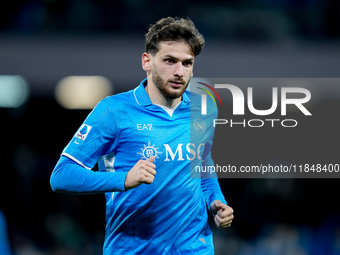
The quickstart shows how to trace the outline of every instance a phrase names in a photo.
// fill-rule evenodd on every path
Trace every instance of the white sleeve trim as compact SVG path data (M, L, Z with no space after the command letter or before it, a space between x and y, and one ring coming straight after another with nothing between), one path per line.
M92 169L88 167L79 160L74 157L71 155L67 153L63 153L60 155L65 156L74 161L78 164L85 168L85 169L92 170Z

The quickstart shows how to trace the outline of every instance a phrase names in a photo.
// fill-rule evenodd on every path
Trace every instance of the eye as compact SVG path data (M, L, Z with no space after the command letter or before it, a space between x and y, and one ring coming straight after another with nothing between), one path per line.
M165 62L171 64L175 63L175 60L171 58L167 58L166 60L165 58Z
M193 64L193 62L191 61L187 61L183 62L183 65L187 67L194 65Z

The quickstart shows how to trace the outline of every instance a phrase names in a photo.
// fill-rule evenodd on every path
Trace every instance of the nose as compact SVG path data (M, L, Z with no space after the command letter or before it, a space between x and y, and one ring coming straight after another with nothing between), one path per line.
M178 62L175 67L174 74L176 76L183 77L184 75L184 68L182 64L183 63Z

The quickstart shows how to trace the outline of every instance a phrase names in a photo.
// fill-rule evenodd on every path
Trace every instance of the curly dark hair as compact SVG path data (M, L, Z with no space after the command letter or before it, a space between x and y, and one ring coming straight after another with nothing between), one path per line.
M176 18L168 17L160 20L154 24L149 27L148 31L145 36L145 44L146 52L155 55L159 50L158 46L160 42L171 41L183 41L187 43L191 48L194 55L195 56L199 55L204 45L205 41L203 35L199 33L194 24L189 18L185 19L181 18Z

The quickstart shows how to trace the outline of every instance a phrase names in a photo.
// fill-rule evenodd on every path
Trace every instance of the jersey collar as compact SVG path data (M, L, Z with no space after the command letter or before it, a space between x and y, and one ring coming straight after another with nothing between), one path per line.
M152 103L145 89L145 87L147 84L147 79L144 79L137 88L134 89L134 93L135 99L138 104L143 106L147 106L152 105ZM188 103L190 102L189 94L190 93L186 90L182 97L182 101Z

